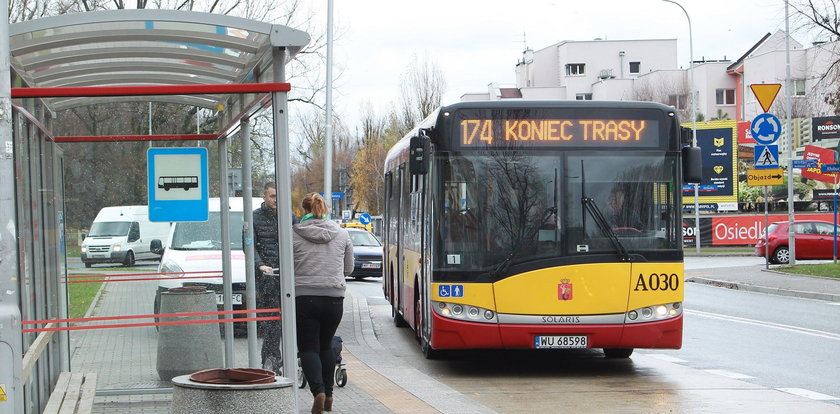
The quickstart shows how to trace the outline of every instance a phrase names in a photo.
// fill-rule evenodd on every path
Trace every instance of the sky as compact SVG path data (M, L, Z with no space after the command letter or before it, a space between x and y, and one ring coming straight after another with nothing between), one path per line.
M515 65L526 45L533 50L539 50L564 40L591 40L597 38L616 40L641 39L678 39L678 64L687 68L689 60L689 28L685 13L676 5L659 0L589 0L579 1L557 0L339 0L334 2L334 24L336 35L334 46L334 109L353 130L357 127L362 104L369 101L378 114L386 113L399 99L401 77L408 72L412 56L427 56L441 68L447 83L443 104L456 103L464 93L486 91L490 82L512 86L515 82ZM767 33L785 28L783 0L679 0L691 19L694 59L737 59ZM317 18L327 22L326 0L311 0ZM794 36L803 44L812 41L794 31Z

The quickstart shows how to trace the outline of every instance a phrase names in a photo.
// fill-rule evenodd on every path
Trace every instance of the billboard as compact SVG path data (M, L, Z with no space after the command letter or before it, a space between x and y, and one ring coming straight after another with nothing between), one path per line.
M700 222L700 240L702 246L755 245L758 238L765 230L765 222L770 223L781 221L788 221L788 216L781 214L770 214L766 219L762 213L761 214L747 215L720 217L701 217ZM683 240L685 246L695 246L694 217L683 217ZM807 219L833 222L833 214L829 213L805 214L795 214L797 220Z
M738 144L745 145L754 145L757 143L752 136L750 129L751 127L751 122L737 122L737 136Z
M835 139L840 138L840 117L834 116L827 117L816 117L812 118L812 141L818 141L826 139Z
M821 166L824 164L834 164L836 159L836 152L835 150L809 145L805 145L803 159L808 160L817 160L817 166L814 168L804 168L800 171L802 177L833 184L836 176L836 174L829 174L821 172Z
M701 149L703 168L703 178L698 187L699 203L704 204L728 205L732 203L737 203L738 190L737 151L737 125L735 121L714 121L697 125L697 144ZM694 205L694 185L685 185L683 189L683 200L684 208L693 209ZM683 126L691 127L691 124L683 124Z

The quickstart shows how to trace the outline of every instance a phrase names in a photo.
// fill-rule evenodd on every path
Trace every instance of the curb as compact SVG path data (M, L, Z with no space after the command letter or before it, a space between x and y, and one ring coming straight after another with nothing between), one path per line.
M820 300L832 302L840 302L840 294L803 291L747 284L728 281L724 281L700 277L691 277L685 281L726 288L736 290L740 290L794 297Z

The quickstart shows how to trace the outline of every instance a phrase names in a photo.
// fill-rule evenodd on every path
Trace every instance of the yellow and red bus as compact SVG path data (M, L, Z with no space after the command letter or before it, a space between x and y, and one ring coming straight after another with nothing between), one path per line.
M383 290L392 307L395 324L412 327L426 356L432 358L444 349L602 348L607 357L629 357L634 348L681 348L683 321L682 183L700 181L699 149L690 146L691 136L679 127L674 109L657 103L578 101L494 101L458 103L440 108L391 148L385 162L385 193Z

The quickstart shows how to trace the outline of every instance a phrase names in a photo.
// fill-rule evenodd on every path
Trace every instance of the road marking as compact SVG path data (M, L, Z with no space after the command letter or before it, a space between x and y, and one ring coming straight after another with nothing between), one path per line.
M840 400L840 398L804 389L798 388L778 388L778 390L791 394L804 397L815 400L824 401L836 400Z
M686 363L687 361L679 358L664 354L644 354L667 362L678 363Z
M706 312L694 310L684 310L685 313L709 318L760 326L767 327L798 333L805 334L832 340L840 341L840 334L838 334L812 329L756 320Z
M756 377L747 375L734 372L721 369L707 369L703 371L714 374L722 376L733 379L752 379Z

